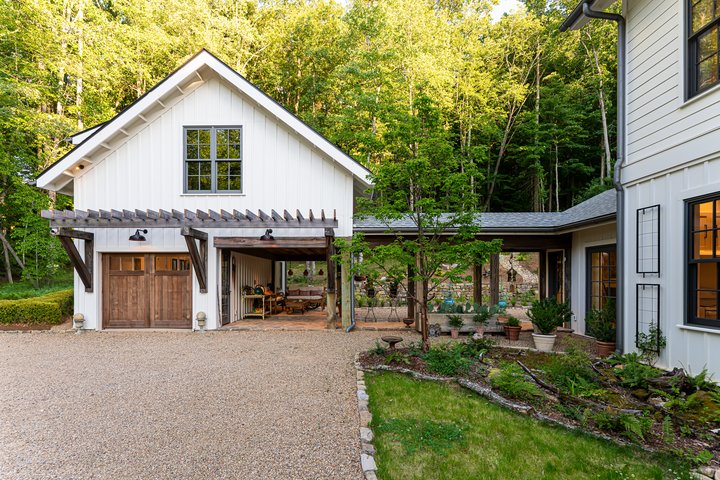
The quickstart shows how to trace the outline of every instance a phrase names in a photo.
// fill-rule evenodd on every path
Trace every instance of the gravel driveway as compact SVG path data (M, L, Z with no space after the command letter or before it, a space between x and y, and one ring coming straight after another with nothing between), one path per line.
M268 331L194 334L187 332L127 332L72 334L48 333L0 334L0 479L146 478L331 479L362 479L353 358L356 351L370 347L381 334L374 332L345 333L322 331L294 332Z

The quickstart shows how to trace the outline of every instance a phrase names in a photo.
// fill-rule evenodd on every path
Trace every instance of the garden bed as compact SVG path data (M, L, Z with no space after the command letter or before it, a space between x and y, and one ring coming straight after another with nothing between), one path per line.
M601 360L590 356L584 349L569 344L566 353L549 353L498 347L488 338L455 342L437 342L424 354L418 344L395 350L387 350L379 346L360 356L360 364L366 369L403 371L424 378L454 380L496 402L538 418L627 444L632 443L648 450L670 452L696 464L714 463L720 451L720 389L703 371L692 375L679 369L667 373L641 362L635 353Z

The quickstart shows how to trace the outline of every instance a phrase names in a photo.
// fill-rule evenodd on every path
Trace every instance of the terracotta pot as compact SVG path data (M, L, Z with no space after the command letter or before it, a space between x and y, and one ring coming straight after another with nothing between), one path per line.
M504 330L508 340L515 341L519 340L519 335L521 330L521 326L504 326Z
M459 329L457 328L450 328L451 338L455 339L459 338Z
M534 333L532 334L535 345L535 347L538 351L545 352L552 352L554 344L556 339L556 335L545 335Z
M476 325L475 328L475 332L479 335L484 335L485 330L485 326L483 325Z
M596 341L598 357L603 358L610 356L614 352L616 348L616 342L610 342Z

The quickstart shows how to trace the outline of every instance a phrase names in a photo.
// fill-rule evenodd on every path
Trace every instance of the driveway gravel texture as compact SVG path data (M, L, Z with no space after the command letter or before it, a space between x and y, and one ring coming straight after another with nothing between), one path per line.
M116 332L0 334L0 479L337 479L362 480L354 359L355 353L371 347L382 334L375 332L310 331L214 332ZM417 337L408 331L408 339Z

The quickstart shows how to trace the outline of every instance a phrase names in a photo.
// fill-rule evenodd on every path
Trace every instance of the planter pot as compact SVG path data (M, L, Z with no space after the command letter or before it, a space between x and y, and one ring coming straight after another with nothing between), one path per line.
M521 330L521 326L504 326L504 329L508 340L515 341L519 340L519 335Z
M481 336L483 336L485 331L485 326L483 325L476 325L475 328L475 333Z
M616 347L616 342L610 342L596 341L597 347L598 356L602 358L608 357L610 355L615 351Z
M505 314L498 314L497 317L497 322L500 323L504 323L508 321L509 316Z
M535 348L539 351L544 352L552 352L554 344L556 339L556 335L545 335L534 333L532 335L535 344Z
M459 337L459 329L454 327L450 329L451 337L451 338L456 339Z

